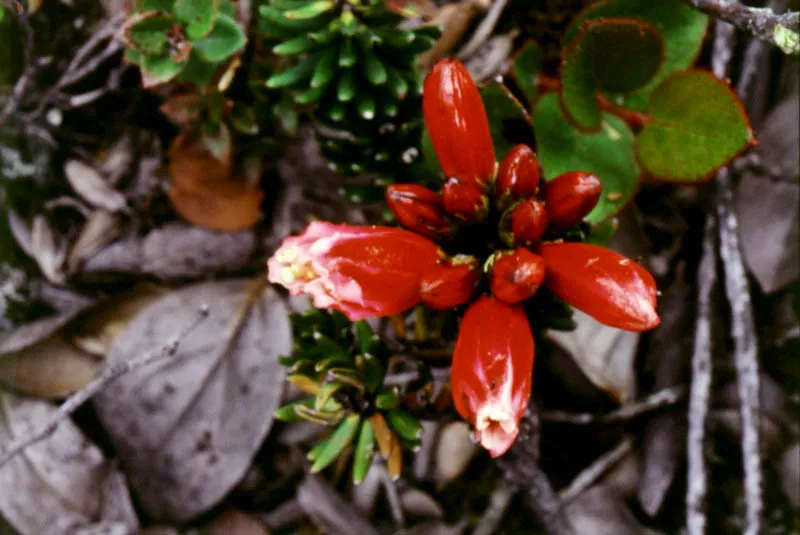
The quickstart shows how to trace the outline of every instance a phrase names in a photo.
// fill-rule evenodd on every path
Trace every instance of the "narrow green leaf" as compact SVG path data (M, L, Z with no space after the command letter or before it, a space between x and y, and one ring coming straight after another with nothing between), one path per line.
M369 392L375 392L383 383L386 371L382 362L376 357L370 354L362 355L362 360L364 376L364 384Z
M400 405L401 399L396 387L386 387L378 393L375 399L375 407L382 410L390 410L395 409Z
M339 67L349 68L355 65L357 61L357 54L355 45L354 45L352 37L345 37L342 41L339 52L338 63Z
M342 102L348 102L354 98L356 93L356 86L355 77L351 69L347 69L342 74L339 80L337 91L337 99Z
M243 102L235 101L230 113L230 118L231 124L236 131L242 134L249 135L257 134L259 130L258 122L253 108L242 103Z
M299 118L297 108L288 95L280 100L273 108L273 114L278 120L283 130L290 134L294 135L297 131L299 124Z
M375 342L378 341L378 337L366 321L361 320L354 323L355 332L360 351L362 355L369 354L371 351Z
M319 17L307 19L292 19L285 17L281 11L270 5L261 5L259 8L259 13L262 19L261 23L265 24L274 31L282 33L275 37L286 37L295 35L299 32L311 32L318 31L325 27L328 23L327 17Z
M333 0L316 0L306 3L304 6L290 10L284 12L284 16L288 19L293 20L304 20L316 17L331 10L336 6L336 2Z
M640 133L637 140L636 149L641 164L647 172L661 179L677 181L696 181L708 178L718 169L728 163L742 151L755 143L755 138L743 106L727 83L718 79L706 71L693 70L673 74L654 90L651 96L649 112L652 120Z
M332 47L323 52L317 64L310 82L310 86L313 88L324 88L333 80L336 74L336 49Z
M361 483L365 478L368 471L372 464L375 447L375 436L373 428L370 421L366 420L362 422L354 454L353 475L353 482L357 484Z
M226 15L219 14L216 23L207 37L194 43L194 48L203 59L212 62L217 62L222 61L228 58L233 54L244 47L246 43L246 37L239 26L234 19Z
M588 20L565 52L561 67L561 102L568 116L581 129L596 131L601 127L602 114L598 100L598 92L617 93L626 93L644 86L657 72L663 61L663 41L653 26L637 20L620 18L618 19Z
M564 114L559 104L557 95L551 94L541 98L534 109L533 119L537 142L537 154L545 176L550 180L567 171L581 170L594 173L600 178L603 188L600 201L587 218L589 222L596 224L614 215L630 201L637 189L640 172L633 149L634 135L629 126L621 119L609 114L604 114L602 130L596 133L582 132L573 127Z
M275 410L274 413L275 418L281 421L289 423L297 423L305 420L294 410L296 406L301 405L311 409L314 405L315 397L310 397L303 400L287 404Z
M418 419L406 411L396 409L385 413L388 422L391 428L395 430L403 439L410 441L418 441L422 434L422 426Z
M314 401L314 409L318 411L323 409L329 402L334 394L339 390L345 386L340 383L324 383L322 386Z
M387 67L388 80L387 80L389 89L390 89L395 97L399 100L404 100L409 90L409 84L395 68Z
M174 5L173 12L177 19L185 24L186 38L193 41L205 37L212 30L218 11L217 0L176 0Z
M387 72L382 62L376 57L368 40L360 36L359 42L363 58L362 61L362 67L365 78L373 85L381 85L386 83L388 78Z
M273 53L283 56L290 56L299 54L310 50L318 44L307 35L303 35L283 42L279 44L272 49Z
M291 86L310 77L318 63L319 59L319 55L305 58L296 65L284 71L272 75L266 82L266 87L271 88L278 88Z
M363 119L370 120L374 119L376 106L374 97L368 91L363 91L359 96L357 107L360 115Z
M344 417L345 413L342 409L334 409L330 410L326 408L323 410L317 410L312 407L307 407L303 404L294 406L294 410L301 419L322 425L331 426L339 424Z
M325 93L325 87L313 88L312 88L297 94L294 97L295 102L302 105L314 104L318 102Z
M311 473L317 473L324 469L337 459L353 440L361 420L361 416L357 414L352 414L343 420L327 440L325 447L315 453L311 469Z

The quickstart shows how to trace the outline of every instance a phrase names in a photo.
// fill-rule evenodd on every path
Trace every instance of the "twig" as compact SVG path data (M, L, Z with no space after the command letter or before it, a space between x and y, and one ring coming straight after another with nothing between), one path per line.
M396 526L401 527L405 524L405 519L401 502L396 486L396 482L392 480L384 464L380 463L373 468L379 469L379 473L380 479L386 493L387 501L394 521Z
M139 368L175 354L182 340L203 322L208 315L208 307L204 306L199 311L198 318L162 347L155 351L151 351L120 364L107 368L85 387L74 394L61 404L44 425L32 430L27 434L19 437L0 447L0 468L15 456L30 446L47 438L54 433L62 421L70 417L78 408L121 376Z
M501 480L492 493L489 504L484 511L478 524L471 535L493 535L498 529L515 493L513 489Z
M783 14L776 14L771 8L759 8L746 6L735 0L683 0L693 7L717 18L753 35L758 38L776 45L787 54L800 54L800 12L790 12Z
M604 454L595 461L588 467L579 473L571 482L568 487L559 492L559 496L563 505L567 504L576 498L595 483L600 477L606 473L629 453L633 448L633 442L630 438L626 438L610 451Z
M31 57L33 49L33 31L29 22L26 9L22 3L17 1L10 2L0 2L0 4L9 6L11 11L16 14L18 21L23 33L24 44L23 47L23 71L16 83L14 87L11 95L5 103L0 114L0 126L17 108L21 100L29 85L32 74L32 66Z
M712 344L711 339L712 295L716 280L715 232L714 215L708 214L703 239L703 250L698 272L698 291L696 321L692 359L692 378L689 399L687 448L688 462L688 486L686 498L686 525L687 535L704 535L706 525L705 502L707 490L707 472L704 453L705 427L708 413L712 375Z
M510 485L525 490L530 505L545 528L550 535L576 535L575 530L564 512L563 508L546 475L538 465L539 449L539 418L532 402L520 423L520 432L515 443L510 452L498 459L498 464L504 472L505 479Z
M573 413L562 411L543 411L540 416L543 421L578 425L614 423L628 421L643 414L659 409L676 405L686 397L686 390L685 386L678 385L673 387L665 388L642 399L625 405L609 413Z

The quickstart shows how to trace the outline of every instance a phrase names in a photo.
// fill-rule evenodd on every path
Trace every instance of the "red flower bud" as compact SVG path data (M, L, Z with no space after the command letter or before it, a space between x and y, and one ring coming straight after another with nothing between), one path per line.
M521 144L512 148L502 161L499 167L495 188L497 199L502 206L518 200L533 197L539 188L540 172L538 161L532 150L526 145Z
M415 231L435 238L452 235L456 229L452 222L448 219L443 204L442 196L434 191L417 184L393 184L386 189L386 199L389 207L401 224Z
M545 260L547 271L546 285L558 298L592 316L602 323L615 327L632 331L644 331L659 326L660 319L655 309L657 291L654 279L645 269L633 261L617 253L598 246L580 243L554 243L540 246L539 252Z
M420 282L424 273L436 265L443 255L435 243L415 233L402 229L386 227L364 227L314 222L301 235L286 238L268 262L268 275L270 282L285 286L292 295L306 294L312 296L315 308L335 308L354 321L367 317L386 316L401 312L421 302Z
M462 63L453 59L443 59L435 65L425 79L423 95L423 109L426 123L437 158L446 177L455 177L467 182L488 183L494 176L496 163L495 154L487 117L479 91Z
M494 296L503 301L512 304L528 299L535 294L544 280L546 271L544 259L540 256L533 253L527 249L521 248L512 251L497 253L491 267L491 289Z
M548 219L544 204L536 199L526 199L509 208L503 215L500 226L500 236L509 246L522 245L530 247L538 243L541 239L548 227Z
M489 199L482 186L477 185L474 183L465 183L456 178L449 178L443 188L443 200L444 206L447 212L460 221L468 223L476 223L485 219L488 214L489 204Z
M468 308L462 319L452 362L451 379L453 401L458 413L475 426L475 436L494 458L503 454L511 447L519 432L518 424L526 408L530 394L534 353L534 341L526 315L520 305L510 305L484 295Z
M480 272L477 259L471 256L459 255L441 262L427 271L422 278L420 291L423 302L430 307L436 309L446 309L455 307L463 304L470 300L474 292L475 287L480 277Z
M562 174L546 184L544 188L544 198L550 223L550 230L556 232L564 230L581 222L585 216L589 214L600 199L602 188L599 178L591 173L575 171Z

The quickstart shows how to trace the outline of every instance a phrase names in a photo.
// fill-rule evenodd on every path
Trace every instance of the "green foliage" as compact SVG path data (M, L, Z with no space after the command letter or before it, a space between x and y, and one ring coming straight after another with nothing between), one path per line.
M534 42L530 42L525 44L521 50L515 56L512 67L512 73L514 80L530 103L534 101L538 93L536 85L536 77L542 69L542 55L539 46Z
M663 55L663 40L653 27L637 19L613 19L591 20L585 23L566 51L561 66L561 103L569 117L579 128L596 131L601 127L602 115L597 96L599 92L616 93L627 93L642 87L654 76L661 66Z
M538 156L546 178L551 179L567 171L580 170L595 173L603 182L603 192L599 203L586 219L595 225L614 215L630 201L637 190L640 173L633 149L634 133L624 121L607 113L603 115L602 130L596 133L582 132L572 126L559 105L557 94L544 96L538 103L532 116L537 137Z
M290 370L289 382L313 396L286 405L274 412L277 419L287 422L309 421L332 427L333 431L309 451L308 458L312 463L312 472L323 470L345 453L354 442L353 481L357 483L363 480L372 462L372 454L375 448L377 430L373 427L376 415L381 416L388 424L389 433L396 442L410 449L418 446L422 428L418 419L402 407L404 398L413 392L400 392L397 387L384 385L389 353L387 348L366 322L351 323L342 313L311 310L305 313L292 315L292 321L295 344L292 355L280 359ZM421 384L420 389L430 386Z
M404 18L387 10L382 0L364 0L348 2L335 2L331 0L274 0L260 7L260 27L272 44L272 52L283 59L266 81L267 89L283 89L297 107L313 110L319 128L318 132L325 155L336 171L348 175L373 172L383 177L386 184L396 177L408 178L419 153L419 135L421 131L420 76L416 69L418 55L432 46L439 34L438 28L424 27L414 30L402 30L397 27ZM380 186L366 195L362 192L353 197L363 200L372 195L383 195Z
M222 64L246 45L246 37L233 17L234 9L230 0L141 0L135 4L135 11L124 25L122 35L127 47L126 60L139 65L143 75L143 84L147 87L176 80L188 83L202 88L208 85Z
M718 79L708 72L694 70L675 74L667 79L652 93L649 108L651 120L639 134L637 142L637 152L640 162L646 171L663 179L679 181L693 181L703 177L708 177L723 163L730 161L740 152L755 143L755 139L746 114L737 98L727 83Z
M522 143L530 142L530 132L532 125L531 120L523 105L511 93L504 85L497 83L490 83L480 89L481 97L488 115L490 128L497 158L499 162L513 146Z

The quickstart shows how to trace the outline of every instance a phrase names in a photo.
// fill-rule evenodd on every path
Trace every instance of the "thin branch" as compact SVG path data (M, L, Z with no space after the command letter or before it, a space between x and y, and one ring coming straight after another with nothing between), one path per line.
M625 457L633 448L633 441L629 438L624 438L615 448L601 456L588 467L579 473L572 481L568 487L559 492L559 496L563 505L567 504L575 499L581 494L595 483L605 474Z
M27 434L19 437L0 447L0 468L15 456L30 446L48 438L56 431L61 422L67 419L82 405L118 378L134 370L174 355L183 339L202 323L208 317L208 309L205 305L199 311L198 318L166 344L157 350L148 352L118 365L108 367L86 386L71 396L63 403L58 408L42 426L32 430Z
M683 0L693 7L723 21L727 22L744 31L749 33L762 40L772 43L788 54L800 54L800 12L790 12L783 14L776 14L771 8L759 8L746 6L735 0Z
M685 386L678 385L673 387L665 388L642 399L625 405L614 411L606 413L573 413L562 411L543 411L540 416L543 421L578 425L615 423L628 421L643 414L659 409L676 405L686 397L686 390Z
M471 535L493 535L498 529L516 491L501 480L492 493L489 504L484 511L478 524Z
M707 488L707 472L704 451L704 444L712 378L712 344L711 340L712 294L716 283L715 248L715 227L713 214L708 214L704 232L702 256L698 272L698 284L697 315L692 356L692 377L689 400L687 449L688 459L688 486L686 500L686 521L687 535L704 535L706 526L705 503Z
M511 485L525 491L527 495L529 504L546 530L551 535L576 535L575 530L564 512L563 506L545 474L538 465L539 451L539 421L535 406L532 401L520 424L520 432L515 443L510 452L498 459L498 464L503 471L506 481Z
M4 105L2 111L0 111L0 125L2 125L9 116L16 111L23 96L26 92L32 76L32 63L31 59L33 48L33 31L28 19L28 15L23 3L16 1L0 2L0 4L9 6L9 10L15 14L22 30L24 42L22 51L23 55L23 70L13 89L12 93Z

